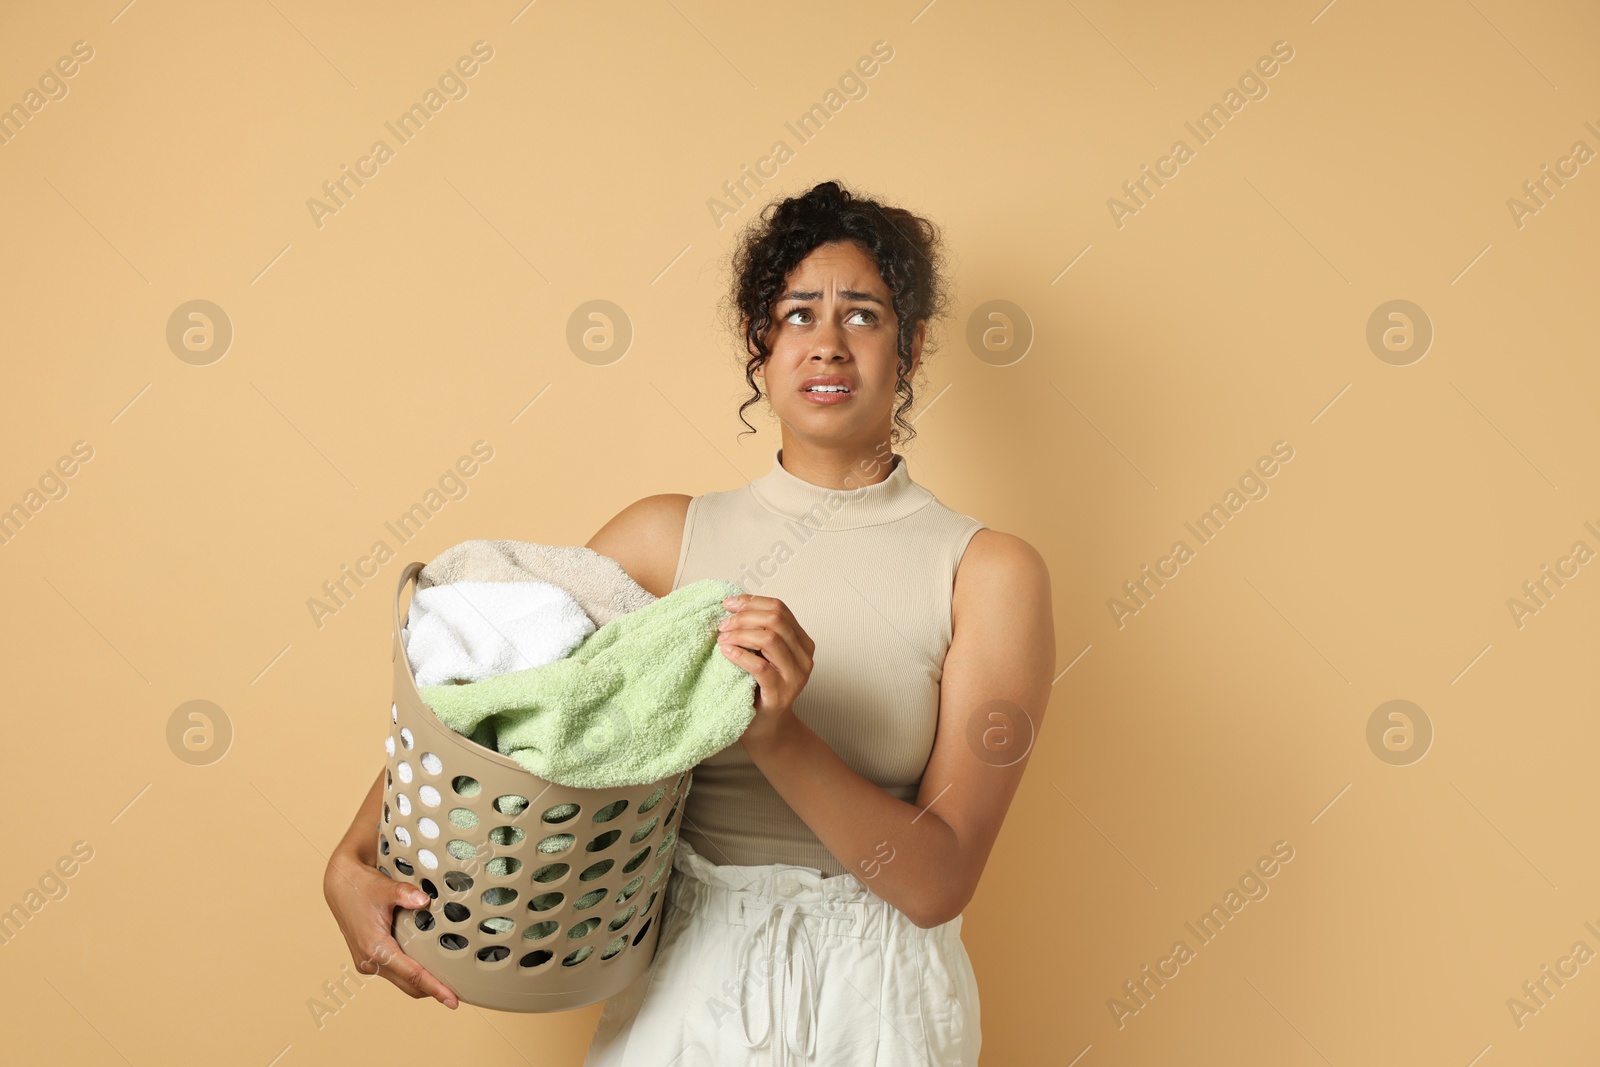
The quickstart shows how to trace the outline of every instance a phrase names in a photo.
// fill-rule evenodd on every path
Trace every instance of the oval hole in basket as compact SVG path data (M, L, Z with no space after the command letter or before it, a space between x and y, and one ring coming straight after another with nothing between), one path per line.
M622 873L631 873L644 863L649 857L652 851L650 847L646 846L628 860L622 869Z
M436 776L442 773L442 760L434 753L430 751L421 754L420 761L424 772L432 776Z
M547 938L555 934L559 929L559 924L553 921L543 921L530 926L524 931L523 938L529 940L539 940Z
M530 801L525 797L510 794L497 797L493 803L494 809L501 814L509 816L515 816L519 815L528 808Z
M410 833L405 826L397 825L393 828L393 832L396 842L402 847L409 847L411 843Z
M471 889L474 883L472 878L464 872L458 871L450 871L443 877L448 888L456 892L465 892Z
M414 737L409 728L402 728L400 732L401 743L404 748L410 751L414 746Z
M601 960L609 959L627 946L628 939L626 935L618 937L614 940L601 952Z
M426 848L418 848L417 857L425 869L436 870L439 865L438 859L434 852Z
M668 830L663 839L656 849L656 855L660 856L667 852L672 846L676 839L677 832L674 828Z
M592 817L592 821L596 823L606 822L616 818L626 810L628 803L627 799L619 799L597 810Z
M423 878L420 882L421 888L429 894L430 898L437 899L439 894L436 886L429 878Z
M519 966L526 968L538 967L553 958L553 954L546 950L536 950L523 956L519 962Z
M644 802L641 803L637 810L640 815L648 812L660 802L665 792L664 787L657 787Z
M576 816L579 810L578 805L567 803L553 806L545 811L542 816L542 820L547 823L556 824L566 821Z
M420 931L426 932L432 929L435 924L435 919L431 912L427 911L419 911L413 914L413 921L416 928Z
M495 845L506 846L514 846L518 844L525 838L526 834L520 827L508 826L499 826L491 829L488 835L489 841Z
M629 922L637 912L637 906L631 904L626 910L615 917L609 924L609 930L614 931L619 930Z
M469 809L464 807L455 807L450 810L448 817L452 825L460 829L467 830L473 829L480 823L477 815Z
M484 904L491 907L502 907L514 903L518 896L518 891L507 886L491 887L483 892L481 899Z
M453 839L447 843L446 849L451 856L463 862L470 861L476 857L476 847L469 842L459 839Z
M468 948L468 941L463 935L452 933L442 934L439 940L442 947L449 951L460 951Z
M585 869L580 875L580 881L591 881L604 875L614 866L614 860L607 859L596 863Z
M435 786L425 784L419 787L419 798L424 805L428 807L433 808L440 806L441 800L441 795Z
M585 910L597 904L606 897L608 890L602 888L587 893L575 900L573 906L573 910Z
M481 962L494 963L508 958L510 954L510 949L503 945L493 945L480 949L475 957Z
M401 817L409 817L411 813L411 803L408 796L403 793L397 793L395 799L397 809Z
M575 841L575 837L570 834L557 834L546 837L537 844L538 851L545 853L557 853L571 848Z
M568 932L569 939L580 939L589 935L601 924L598 917L591 917L573 926Z
M544 883L555 881L565 876L571 868L565 863L554 863L542 866L532 874L533 881Z
M591 852L603 851L617 841L621 835L621 830L610 830L596 837L586 845L586 851Z
M616 898L615 902L619 904L626 902L629 898L641 888L644 882L643 876L635 878L631 881L621 890Z
M529 902L528 906L529 910L537 912L550 910L559 906L564 899L564 894L557 892L549 892L533 897Z
M643 940L653 920L653 916L645 922L635 936L632 943L635 947Z
M502 916L496 916L485 919L479 926L480 931L486 934L496 935L508 932L515 928L515 921Z
M478 795L481 790L481 785L475 778L463 775L454 777L451 784L453 790L460 796L469 797Z
M414 868L408 861L402 858L396 858L394 861L396 869L408 877L414 875Z
M380 833L380 854L386 856L390 854L390 847L386 836Z
M458 902L451 902L444 905L443 911L446 919L452 922L463 922L469 920L471 916L470 910L464 905Z
M486 863L486 870L491 876L504 877L516 874L522 866L522 862L514 857L496 857Z
M587 945L575 950L567 955L563 960L563 966L574 966L584 961L592 954L594 950L592 945Z
M654 816L635 830L630 839L630 843L636 844L645 839L655 828L659 820L659 816Z

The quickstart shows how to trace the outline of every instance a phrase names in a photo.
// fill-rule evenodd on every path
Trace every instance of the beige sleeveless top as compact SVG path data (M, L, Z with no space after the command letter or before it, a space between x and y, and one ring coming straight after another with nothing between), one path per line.
M780 447L770 472L739 488L696 496L689 504L673 589L713 576L735 583L749 592L781 599L815 643L813 671L793 711L854 770L901 800L914 802L935 740L943 662L952 637L951 611L954 575L967 543L984 524L939 503L930 491L912 481L905 456L892 452L894 465L886 480L845 490L816 486L783 469ZM712 863L740 865L783 863L816 868L825 878L846 870L774 789L739 742L697 764L681 824L681 837Z

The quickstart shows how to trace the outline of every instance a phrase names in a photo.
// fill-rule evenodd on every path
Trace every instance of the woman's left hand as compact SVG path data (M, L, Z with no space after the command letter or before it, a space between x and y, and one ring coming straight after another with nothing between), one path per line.
M776 733L783 720L792 713L793 704L808 681L813 665L814 643L799 624L788 607L779 599L741 593L724 601L724 608L735 613L722 622L718 641L723 654L750 673L757 681L756 714L741 741L756 736L764 740Z

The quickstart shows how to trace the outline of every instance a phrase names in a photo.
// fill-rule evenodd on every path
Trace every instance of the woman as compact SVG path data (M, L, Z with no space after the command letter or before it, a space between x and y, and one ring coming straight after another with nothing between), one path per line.
M1048 570L1032 546L947 508L911 479L906 461L891 445L914 432L906 421L928 325L945 307L936 232L925 220L826 183L767 208L736 251L733 312L748 351L749 406L765 396L783 429L771 472L726 493L648 496L621 511L588 542L658 597L704 577L726 578L749 592L730 600L721 653L756 677L756 716L740 741L696 766L684 809L656 954L648 973L604 1005L584 1067L685 1067L753 1063L976 1065L980 1040L978 992L959 927L1027 762L1050 692L1054 646ZM324 890L358 961L416 996L454 997L392 943L388 923L394 905L415 906L419 891L381 877L370 864L382 775L329 867Z

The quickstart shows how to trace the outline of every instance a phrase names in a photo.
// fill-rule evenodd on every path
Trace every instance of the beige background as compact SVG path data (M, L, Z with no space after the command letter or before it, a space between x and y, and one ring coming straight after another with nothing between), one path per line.
M793 150L759 201L838 176L944 225L960 303L918 402L912 473L949 505L1036 544L1052 566L1058 642L1056 698L967 922L989 1064L1568 1064L1600 1042L1600 962L1590 961L1519 1028L1506 1002L1581 942L1600 953L1600 869L1594 827L1600 564L1589 562L1519 628L1506 602L1600 527L1594 304L1600 164L1590 163L1519 227L1507 202L1581 142L1600 151L1596 10L1580 3L1236 4L816 4L763 9L707 3L423 5L8 4L0 39L0 105L23 99L80 39L94 54L0 151L6 233L0 506L18 505L78 440L94 453L1 549L6 691L0 908L43 904L0 950L8 1062L334 1065L399 1054L412 1061L578 1064L600 1008L544 1017L447 1010L372 981L318 1022L309 1005L350 963L320 892L321 868L377 768L389 690L389 595L401 566L473 536L578 544L640 495L727 489L769 469L777 427L736 440L743 378L715 314L741 209L719 229L706 202L783 138ZM1294 458L1121 629L1107 605L1279 441ZM480 39L494 57L336 213L315 224L307 204ZM1279 840L1295 858L1120 1029L1107 1002L1157 960ZM570 313L589 299L614 300L633 323L632 347L607 366L578 359L564 340ZM1435 734L1423 760L1392 766L1367 745L1368 717L1391 698L1418 704ZM383 529L479 439L495 456L406 546ZM194 298L220 305L235 333L222 359L191 366L166 344L167 319ZM1436 334L1420 361L1393 366L1367 345L1368 318L1397 298L1419 305ZM199 698L222 708L234 735L221 760L192 766L168 747L173 710ZM785 130L881 39L894 53L807 145ZM967 319L995 298L1021 307L1035 335L1026 356L969 349ZM1281 40L1294 52L1209 145L1186 130ZM397 550L375 579L319 628L306 603L382 538ZM1120 228L1106 202L1183 138L1195 156ZM78 841L93 859L48 877Z

